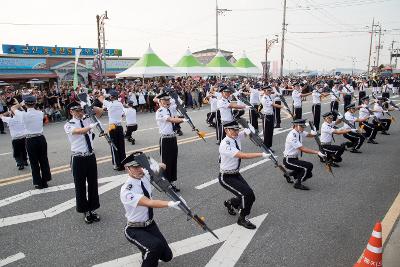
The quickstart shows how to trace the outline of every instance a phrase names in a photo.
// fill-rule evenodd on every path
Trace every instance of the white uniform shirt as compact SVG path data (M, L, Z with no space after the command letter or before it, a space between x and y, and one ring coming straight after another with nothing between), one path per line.
M330 123L324 122L323 123L321 127L321 132L320 141L323 143L331 143L333 140L333 136L332 138L333 133L335 130L335 122Z
M384 114L383 110L384 111L382 107L377 103L375 103L373 110L374 108L374 114L377 119L384 119Z
M130 107L128 108L124 108L124 114L126 118L126 124L129 125L133 125L137 124L136 115L136 110L134 108Z
M89 152L89 149L84 134L74 134L72 133L74 129L78 129L86 127L88 127L90 123L90 119L88 118L82 120L84 127L81 126L80 120L76 118L72 118L71 120L67 122L64 126L64 129L68 137L69 141L71 145L71 151L75 153L85 153ZM90 131L87 133L89 137L92 149L93 147L93 133Z
M356 118L353 114L348 111L347 111L344 116L345 119L352 125L353 125L354 128L356 128L355 126L355 122ZM351 127L345 123L344 124L343 129L351 129Z
M321 93L317 90L313 90L312 94L312 98L313 104L320 104L321 102Z
M284 156L299 156L300 152L299 148L302 147L303 138L307 136L309 134L308 133L304 131L301 133L297 132L294 128L289 133L286 138L285 145Z
M359 118L363 118L362 119L369 117L370 115L369 111L367 109L368 106L364 104L362 104L360 109L359 112Z
M23 138L27 133L27 132L23 123L21 114L19 114L13 117L2 117L3 122L7 123L8 126L10 131L11 138L14 140L14 139Z
M29 108L28 107L27 112L21 111L16 111L16 116L20 116L22 117L22 121L28 134L42 134L43 132L43 122L44 114L42 111L36 110L33 108Z
M129 177L121 188L120 195L120 199L126 211L125 216L129 222L144 222L149 220L149 212L148 207L138 205L139 200L145 195L141 186L141 182L143 182L144 186L148 192L151 198L152 194L152 190L150 182L150 176L145 171L145 175L140 180Z
M345 93L347 95L351 95L354 91L353 87L351 85L347 84L348 85L343 86L343 93Z
M302 107L302 103L301 94L298 90L293 90L292 94L293 104L295 108L300 108Z
M235 140L227 136L222 140L220 146L219 145L220 163L220 168L221 172L224 171L238 170L240 167L240 159L235 157L236 154L240 151L241 147L241 141L244 137L245 136L243 131L239 132L238 136ZM239 149L237 148L236 143L238 144Z
M273 113L273 105L272 107L273 101L273 96L269 95L263 95L260 100L261 103L263 107L262 112L263 114L268 115L272 115Z
M124 113L124 108L121 102L117 101L118 100L109 101L105 100L107 101L104 101L104 107L107 109L108 113L109 120L109 124L120 124L122 120L122 117Z
M156 118L157 124L159 128L159 133L163 135L169 135L174 134L173 127L172 123L166 120L173 115L171 115L172 113L166 108L161 107L157 110L156 114Z
M272 94L274 97L274 102L277 101L281 101L280 95L282 94L283 90L284 89L280 88L273 87L273 94ZM279 88L279 92L278 90Z
M231 101L223 97L220 99L218 99L217 103L217 107L220 111L221 121L225 121L224 122L233 120L232 110L229 106L230 102Z
M211 96L210 99L210 111L212 112L216 112L217 110L217 101L218 101L216 97L215 96Z
M332 90L331 94L330 92L331 98L331 102L334 101L338 101L339 96L339 92L337 88L335 87L333 87Z
M253 105L259 105L260 103L260 93L257 89L251 88L250 89L250 103Z

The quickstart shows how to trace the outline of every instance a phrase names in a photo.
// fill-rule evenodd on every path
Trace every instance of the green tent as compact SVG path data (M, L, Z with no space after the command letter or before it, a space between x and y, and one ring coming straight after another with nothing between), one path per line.
M227 61L223 54L219 51L216 55L206 66L210 68L215 73L220 75L238 75L243 74L240 70L234 67L231 63Z
M206 67L199 62L193 55L188 48L187 50L181 59L174 66L174 68L187 76L196 76L207 75L211 75L215 74L212 70Z
M262 72L246 55L244 51L242 55L234 65L237 68L244 74L249 75L260 75Z

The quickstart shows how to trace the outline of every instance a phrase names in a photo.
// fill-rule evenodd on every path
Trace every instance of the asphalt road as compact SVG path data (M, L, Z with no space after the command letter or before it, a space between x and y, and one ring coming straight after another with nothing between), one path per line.
M311 161L314 165L313 178L304 183L311 188L311 191L299 191L290 186L270 161L257 165L251 165L263 159L242 161L242 167L251 166L242 173L255 192L256 198L250 217L268 214L244 249L235 266L351 266L356 262L366 245L375 222L382 219L399 192L400 187L399 174L396 168L400 162L400 123L393 123L389 136L377 135L378 145L364 144L361 155L346 152L340 168L334 168L334 177L325 170L318 158L312 155L304 155L304 159ZM98 186L105 191L100 197L101 206L98 211L102 221L89 225L84 224L82 215L75 212L73 187L62 187L73 182L68 166L70 158L68 141L63 130L63 123L49 125L45 127L50 165L53 170L53 180L49 183L53 192L35 194L38 190L26 193L33 188L29 168L21 172L17 171L12 156L9 136L0 136L0 245L0 260L15 255L23 255L9 266L91 266L140 252L125 239L123 232L125 221L123 208L119 200L119 191L125 177L113 177L124 173L112 170L109 148L106 141L98 138L95 142L96 155L99 160L99 178L112 177ZM200 189L195 188L218 177L218 147L215 143L214 129L206 126L205 117L208 111L207 107L199 111L189 112L197 127L210 133L206 143L197 139L187 124L183 126L184 135L180 137L178 171L178 183L187 202L198 214L205 217L207 224L215 230L236 223L236 218L229 215L221 203L232 195L216 183ZM170 244L205 233L177 210L164 209L155 211L156 222ZM158 132L153 114L140 114L138 116L139 130L136 134L137 145L126 144L127 151L150 147L150 155L158 160ZM161 266L205 266L219 249L226 245L222 242L174 258L170 263L162 263ZM287 119L282 122L282 128L274 137L273 147L281 160L285 139L291 122ZM243 146L243 151L260 151L247 139ZM311 105L308 101L303 107L304 117L310 118ZM317 149L313 139L307 139L304 145ZM155 191L155 198L167 199L163 194ZM336 143L342 143L343 137L336 137ZM233 249L228 258L233 257L237 250ZM324 104L323 112L327 110L329 105ZM38 215L38 211L47 211Z

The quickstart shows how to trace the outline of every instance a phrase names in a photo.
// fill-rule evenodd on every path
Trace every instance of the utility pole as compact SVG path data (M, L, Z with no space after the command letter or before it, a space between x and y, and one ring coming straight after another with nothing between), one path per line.
M388 65L392 66L392 59L394 47L394 43L397 41L392 40L390 52L390 64Z
M380 55L381 43L381 30L382 32L381 26L382 25L378 24L379 30L378 44L377 51L377 63L376 65L379 69L379 59Z
M108 19L107 12L106 10L105 13L101 15L96 15L97 25L98 35L97 33L98 41L98 50L99 54L101 54L100 60L101 68L100 67L102 77L105 83L106 81L107 83L106 64L106 51L105 30L105 24L104 20ZM103 69L102 65L103 67L102 60L104 63L104 71L101 69Z
M268 64L268 52L269 52L271 48L274 43L278 43L278 36L276 35L277 36L273 39L268 41L268 38L266 38L266 46L265 63L265 74L264 72L265 82L269 81L268 80L269 73Z
M354 71L356 59L356 57L352 57L352 77L354 75Z
M226 9L222 9L218 8L218 0L216 0L216 51L220 50L219 49L219 31L218 16L220 15L222 15L226 12L232 11L233 10Z
M284 43L285 39L286 25L286 0L284 0L283 20L282 27L282 32L281 55L280 77L283 77L283 70L284 52Z
M374 30L374 18L373 18L371 30L370 46L369 50L368 65L367 73L367 77L369 77L370 71L370 65L371 55L372 49L372 45Z

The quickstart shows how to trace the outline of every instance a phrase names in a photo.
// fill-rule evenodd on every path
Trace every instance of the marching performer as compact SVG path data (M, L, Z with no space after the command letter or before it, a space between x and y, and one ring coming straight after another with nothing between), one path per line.
M336 112L333 111L338 111L339 107L340 97L339 98L340 92L338 87L339 83L340 82L336 81L335 80L334 85L330 93L331 95L330 111L333 113L333 120L336 121Z
M124 108L124 115L126 119L126 127L125 138L133 145L135 145L135 140L132 136L132 135L138 128L136 117L136 110L134 107L134 103L132 100L128 100L128 107L126 108Z
M37 189L48 188L48 182L52 179L47 154L47 144L45 136L43 134L43 126L44 112L35 109L36 101L36 96L29 95L23 98L27 111L22 111L22 104L13 105L11 109L15 116L21 117L27 134L26 137L26 146L32 172L33 185Z
M173 258L173 254L166 240L160 231L154 219L153 208L173 208L177 209L180 202L157 200L152 199L152 187L150 181L150 175L135 160L135 155L131 154L120 163L124 165L129 176L127 180L120 190L120 198L125 210L125 216L127 220L127 224L124 230L124 234L128 241L137 247L142 252L142 267L151 267L158 266L158 261L168 262Z
M264 115L263 122L263 127L264 143L268 148L272 148L272 144L274 125L274 113L273 109L275 108L280 109L284 107L281 105L275 104L273 99L271 86L267 86L263 87L263 94L260 99L262 106L263 106L262 113Z
M121 161L126 157L125 148L124 133L122 125L122 118L124 114L124 108L122 104L118 99L118 92L114 90L110 90L109 93L110 97L110 101L106 100L103 101L103 105L104 109L108 111L109 123L109 134L111 139L117 148L117 151L111 146L112 160L114 166L114 170L121 171L125 168L121 165Z
M240 105L236 103L231 103L231 98L233 91L234 90L226 86L224 86L222 90L222 96L219 100L218 98L217 107L220 112L221 120L221 125L219 125L219 136L220 140L219 141L225 138L225 132L223 126L226 122L231 122L234 118L232 109L245 109L249 108L245 105Z
M361 82L360 82L358 86L359 92L359 105L363 104L362 103L362 99L366 96L366 89L368 88L368 84L365 78L363 78Z
M362 152L358 150L360 149L365 140L365 137L361 134L357 132L356 122L361 122L366 120L367 119L362 119L355 117L356 108L354 103L351 103L351 104L345 107L346 112L344 116L345 119L353 126L354 130L343 135L345 138L349 140L350 141L343 144L343 145L348 148L353 148L349 151L352 153L362 153ZM345 123L343 127L343 129L352 129L350 126Z
M302 83L294 83L295 88L294 89L292 93L292 95L294 111L295 118L293 119L301 119L302 117L302 98L307 97L307 96L312 94L312 92L306 93L302 93L302 87L305 85Z
M341 146L332 144L334 140L333 137L334 134L339 135L358 131L355 129L337 129L336 125L340 123L341 117L338 117L338 121L333 121L333 112L327 112L322 115L324 121L321 127L321 134L320 139L323 150L327 156L326 161L332 161L330 166L336 167L340 167L337 163L342 161L341 157L345 150L344 146Z
M255 110L252 109L249 110L249 113L250 123L257 131L258 129L258 115L256 111L254 111L259 109L260 101L259 83L255 84L254 88L251 87L250 90L250 104L254 106L255 109Z
M326 155L319 151L308 148L303 145L303 137L313 137L318 133L312 130L310 133L303 131L306 126L306 119L298 119L293 121L293 128L286 137L284 155L283 163L286 168L293 171L292 175L295 179L294 188L302 190L309 190L309 188L301 183L312 177L313 164L309 162L303 160L299 160L299 155L300 157L302 153L315 154L325 159Z
M219 184L236 196L230 199L231 200L224 201L224 205L227 209L230 215L236 215L236 210L240 210L239 217L237 223L242 226L249 229L254 229L257 227L246 218L250 214L251 208L255 200L255 196L253 191L239 172L241 161L243 159L250 159L262 157L266 158L269 155L265 153L249 153L241 152L241 141L245 136L250 134L250 129L246 129L243 131L239 132L239 125L235 120L230 122L225 122L224 127L226 137L221 142L219 147L220 161L220 165Z
M273 90L274 100L274 104L278 105L282 105L280 96L281 96L284 90L284 88L281 88L281 83L279 80L278 82L274 82L272 86ZM275 124L274 128L281 128L280 123L281 125L281 108L274 107L274 114Z
M384 114L388 111L383 109L383 103L385 102L386 98L379 97L373 108L374 116L380 121L381 125L379 128L379 129L383 135L390 135L388 132L389 129L391 124L391 119L388 119L384 117ZM376 125L378 124L376 120L374 123Z
M12 141L13 155L14 159L15 159L18 170L23 170L25 166L28 166L27 158L26 143L26 136L27 132L23 123L21 113L19 113L19 116L12 115L12 112L7 112L0 115L0 119L8 125Z
M329 93L323 93L321 89L319 84L316 84L312 92L312 98L313 106L312 104L313 121L317 131L319 131L320 122L321 112L321 96L324 97L329 95Z
M217 97L215 96L214 89L211 90L211 91L206 94L208 94L206 98L207 98L210 104L210 111L207 115L207 119L206 120L209 126L212 127L216 127L216 121L217 103Z
M374 118L376 117L370 112L372 112L369 108L369 96L364 96L362 99L362 103L360 107L359 114L359 118L364 120L359 123L360 128L362 127L365 131L364 137L368 138L368 139L367 143L378 144L375 139L377 134L378 128L377 126L372 123L368 122L369 118L375 119Z
M343 99L344 107L346 107L351 104L352 99L354 91L354 89L351 84L350 84L346 81L344 81L344 84L342 89Z
M74 179L76 198L76 211L84 214L84 219L87 224L100 221L100 216L94 211L100 207L98 191L98 177L96 157L94 151L93 144L94 134L92 130L98 123L91 123L89 118L85 118L83 110L80 104L76 102L71 102L67 108L72 116L72 118L64 125L64 129L67 135L71 145L71 169ZM93 107L97 117L100 117L103 112L102 108ZM88 186L86 192L86 182Z
M160 138L160 148L161 162L166 165L165 178L171 183L172 187L175 192L179 192L180 190L174 183L177 179L177 166L178 148L176 135L173 129L173 124L179 124L186 121L186 119L172 116L172 112L169 108L171 104L170 97L167 93L163 93L157 96L160 107L156 112L156 118L157 124L159 128Z

